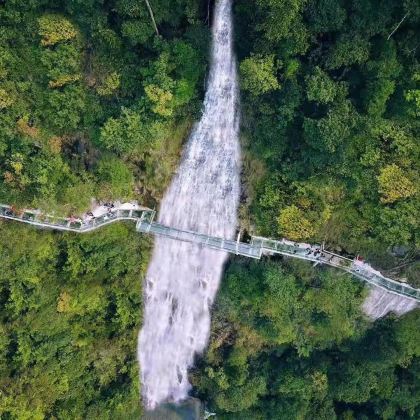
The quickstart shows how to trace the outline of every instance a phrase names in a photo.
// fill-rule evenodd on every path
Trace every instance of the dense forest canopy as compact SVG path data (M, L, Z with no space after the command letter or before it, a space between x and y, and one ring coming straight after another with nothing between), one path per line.
M8 1L0 6L1 29L0 34L0 159L0 197L2 201L48 208L62 206L69 211L86 209L92 196L103 198L132 198L135 190L140 192L142 200L155 202L160 196L177 161L180 144L199 110L210 34L196 1L153 1L154 18L162 35L156 37L146 3L135 0L117 1Z
M324 242L333 249L364 256L386 272L403 276L419 288L420 206L419 196L420 120L420 5L415 0L234 0L236 42L242 104L243 195L240 217L242 227L254 233L297 240ZM151 206L158 203L179 161L181 146L200 113L207 72L212 2L189 0L10 0L0 1L0 201L18 206L38 207L68 214L86 210L92 199L136 199ZM367 321L359 308L367 293L362 283L335 271L277 259L255 263L235 257L229 263L214 311L210 348L191 375L195 393L222 419L403 419L420 417L419 310L398 319L390 316L373 324ZM82 237L44 232L0 221L0 406L1 419L140 418L136 339L141 320L141 281L149 258L150 243L124 224Z
M213 316L212 334L209 350L192 376L198 396L210 402L210 409L215 411L221 419L360 419L396 419L417 418L419 413L420 356L419 311L410 313L401 319L389 318L378 321L373 325L365 320L359 309L364 295L361 284L357 281L333 271L314 269L307 265L290 263L279 266L277 262L253 263L246 261L235 261L227 270Z
M418 173L420 160L419 127L419 67L418 60L420 7L416 1L298 1L259 0L255 2L240 1L235 2L237 39L243 95L243 127L251 157L249 163L255 170L250 172L249 199L251 218L260 234L285 236L294 239L322 240L353 253L360 253L386 269L394 263L386 250L394 246L404 246L414 250L419 247L419 230L420 210Z

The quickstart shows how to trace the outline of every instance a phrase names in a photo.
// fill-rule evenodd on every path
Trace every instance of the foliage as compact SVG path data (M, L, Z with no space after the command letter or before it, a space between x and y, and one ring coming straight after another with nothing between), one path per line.
M146 267L148 246L140 236L135 234L131 226L115 225L92 235L82 236L55 234L33 230L23 226L1 223L0 230L4 240L0 246L0 257L3 262L0 277L1 312L0 369L0 414L2 418L107 418L138 418L140 414L138 383L138 369L135 352L141 307L140 277Z
M140 147L146 143L147 139L144 132L145 130L142 123L140 114L127 108L123 108L120 117L117 119L110 117L101 129L101 134L100 139L104 146L109 149L118 153L128 153L132 151L137 147Z
M417 326L420 314L418 310L399 319L389 318L369 326L361 316L359 306L364 296L361 284L345 275L326 269L312 269L302 263L284 264L281 269L277 262L255 263L236 261L229 267L217 302L213 319L210 347L192 375L198 396L205 399L219 418L288 419L311 418L369 418L372 411L380 418L416 418L420 409L416 395L418 388L418 374L419 334Z
M248 165L244 165L245 184L244 225L255 233L326 242L331 248L361 255L383 267L402 266L409 281L418 286L418 262L411 263L420 246L418 186L420 109L418 48L420 9L414 1L335 0L238 0L234 1L236 42L241 87L243 144ZM157 204L178 163L181 146L199 112L203 95L209 43L208 2L153 0L152 9L160 33L157 37L145 2L136 0L53 2L49 0L13 0L0 4L0 201L22 206L42 207L69 214L84 212L93 196L107 200L135 198L149 207ZM210 347L192 375L195 391L221 419L313 419L419 418L419 312L368 324L359 310L366 293L359 282L335 271L271 259L254 263L235 259L228 268L214 312ZM51 418L132 419L140 418L136 340L141 318L141 278L145 270L149 245L128 226L115 224L93 235L79 236L47 233L0 222L3 240L0 246L0 417L7 419ZM395 246L408 250L402 261L388 252Z
M393 163L392 165L388 165L381 169L380 175L378 177L379 187L379 191L382 196L381 201L385 203L392 203L400 199L406 198L410 197L416 193L416 190L412 182L404 175L404 171Z
M274 232L293 240L325 241L330 248L362 255L379 268L402 267L400 273L418 288L419 223L420 215L417 177L420 159L418 112L418 61L415 53L418 43L419 12L412 2L387 1L380 5L370 0L335 1L325 0L288 1L262 0L255 2L235 1L237 41L243 109L242 128L247 157L254 165L245 166L246 191L252 192L245 204L243 225L254 234L272 236ZM359 283L330 269L316 269L304 264L271 259L257 264L236 260L229 266L214 310L210 346L192 374L195 391L221 419L319 419L416 418L420 415L418 398L419 368L418 345L419 310L398 318L391 316L368 325L361 315L360 305L365 296ZM267 74L275 75L280 89L264 89ZM264 64L247 60L268 57L275 67L264 73ZM404 257L391 256L392 247L404 249ZM389 36L404 15L408 16L393 34ZM264 169L252 172L256 162Z
M310 238L354 255L359 254L374 262L390 261L389 249L395 245L408 246L414 261L418 254L419 210L417 174L420 168L420 150L417 100L419 67L416 55L419 20L418 8L411 2L386 1L380 8L371 0L334 1L324 0L290 1L260 0L254 3L239 0L235 5L238 54L241 65L240 80L242 89L243 131L250 159L258 161L265 170L248 176L251 184L246 189L255 192L245 205L246 225L252 233L272 236L274 232L296 239ZM265 88L266 73L275 75L281 90ZM256 59L272 64L270 72L264 71L266 63ZM406 14L399 28L389 36ZM243 72L244 62L250 70Z
M199 109L203 92L209 33L205 20L206 9L197 7L189 0L154 0L152 5L161 37L156 37L145 2L126 0L107 2L83 1L17 0L0 3L0 201L20 207L38 207L61 214L77 215L89 208L92 197L108 200L133 199L152 207L165 189L179 160L181 146ZM133 226L113 225L92 235L80 236L47 233L0 222L3 241L0 245L0 419L138 419L142 415L136 353L137 336L141 321L141 280L146 268L149 243L134 232ZM168 104L161 95L158 89L171 94ZM148 92L148 86L157 86Z
M121 81L121 79L120 74L114 71L115 72L113 72L106 76L102 85L97 88L97 91L99 95L104 96L108 96L114 94L116 90L120 87Z
M104 182L104 191L100 195L104 194L104 198L109 200L116 196L122 199L130 198L131 193L134 181L132 172L129 167L119 160L115 158L103 158L98 164L97 173L100 180Z
M337 98L346 96L346 91L344 83L335 83L323 70L318 67L315 67L313 75L307 77L307 98L311 101L315 101L321 104L326 104L334 101Z
M286 237L292 240L304 240L310 238L314 233L314 228L310 221L305 218L305 213L297 207L295 205L291 205L281 210L278 220L279 228L279 233L282 237Z
M154 205L166 184L150 178L149 174L155 170L152 157L158 148L162 159L169 161L168 170L173 171L176 164L174 147L168 147L169 153L164 155L161 144L171 139L171 131L186 132L177 128L188 126L198 111L207 57L208 31L204 22L205 10L192 5L190 0L178 0L174 6L163 0L156 0L153 5L156 22L164 36L157 38L145 3L139 4L130 0L107 3L83 2L78 1L56 4L49 1L9 2L0 8L0 157L0 200L26 206L40 206L67 209L83 209L79 202L90 203L85 198L88 193L96 195L97 191L111 199L110 194L133 196L134 189L143 193L138 199L145 204ZM98 160L112 154L117 173L127 163L133 179L122 192L120 187L115 188L96 171ZM83 196L79 201L75 190L76 186L81 187ZM174 142L179 149L180 143L177 138ZM62 170L61 178L55 175Z
M77 36L77 31L71 22L63 16L58 15L46 14L38 19L39 27L39 35L42 37L41 44L45 46L52 46L60 42L67 41L71 40Z
M274 62L274 55L264 57L260 56L254 56L247 58L241 62L240 67L242 82L242 87L245 91L249 91L252 95L256 96L275 90L279 89L280 86L276 77L276 65Z

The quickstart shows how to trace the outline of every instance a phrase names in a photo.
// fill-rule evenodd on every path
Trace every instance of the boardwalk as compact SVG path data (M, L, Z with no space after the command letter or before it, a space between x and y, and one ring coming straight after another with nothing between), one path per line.
M111 208L99 216L89 218L61 217L42 213L37 210L24 210L18 211L10 206L0 204L0 218L13 220L33 225L42 228L73 232L84 233L90 232L101 227L120 220L130 220L136 222L136 228L138 232L162 236L176 240L184 241L219 250L256 259L260 259L264 255L273 255L278 254L289 257L310 261L316 264L325 264L339 269L349 273L364 281L396 294L410 298L420 302L420 290L386 277L365 263L356 259L350 259L325 250L322 246L293 242L285 239L277 240L254 236L250 243L215 237L191 231L182 230L160 224L154 221L155 212L151 209L133 204L133 208Z

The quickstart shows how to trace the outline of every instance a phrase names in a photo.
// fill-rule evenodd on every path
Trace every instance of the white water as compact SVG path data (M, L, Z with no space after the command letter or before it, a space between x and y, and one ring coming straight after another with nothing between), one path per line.
M371 287L369 294L363 304L363 310L366 315L373 320L380 318L392 312L400 316L418 307L417 303L415 300L389 292L378 287Z
M227 254L195 245L156 236L154 251L145 282L145 312L144 325L139 336L138 352L144 401L147 407L152 408L164 401L179 401L186 398L191 387L188 381L187 371L193 364L195 354L202 352L207 344L210 327L210 309L217 291ZM232 238L235 232L237 207L239 199L240 152L238 138L239 121L238 114L238 96L236 66L232 45L232 29L231 0L219 0L215 7L213 27L212 61L202 117L189 139L178 171L161 204L159 221L165 225L194 231L219 237Z

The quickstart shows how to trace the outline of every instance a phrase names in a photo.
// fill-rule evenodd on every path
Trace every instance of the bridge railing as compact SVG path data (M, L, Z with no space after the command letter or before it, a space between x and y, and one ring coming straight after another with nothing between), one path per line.
M348 272L370 283L394 293L405 296L420 300L420 290L416 289L405 283L399 282L395 280L388 278L384 276L378 272L364 269L355 261L352 265Z
M387 290L394 293L419 300L420 300L420 290L414 288L409 285L386 277L366 264L359 261L335 254L324 249L320 246L289 241L285 239L279 241L260 237L252 237L252 244L262 247L262 253L281 254L287 256L303 259L316 263L325 264L341 269L369 283ZM317 255L315 257L313 250L318 249Z
M66 218L49 214L45 214L37 210L25 210L19 211L10 206L0 204L0 217L18 221L45 228L49 228L63 231L82 232L88 232L100 227L111 223L118 220L137 220L143 218L149 220L155 212L147 208L137 209L110 209L110 211L102 215L88 219L75 218L73 217Z
M207 235L191 231L169 227L156 222L152 222L144 220L138 222L136 227L139 232L150 233L181 241L199 244L210 248L225 251L236 254L259 259L261 256L261 249L249 244Z

